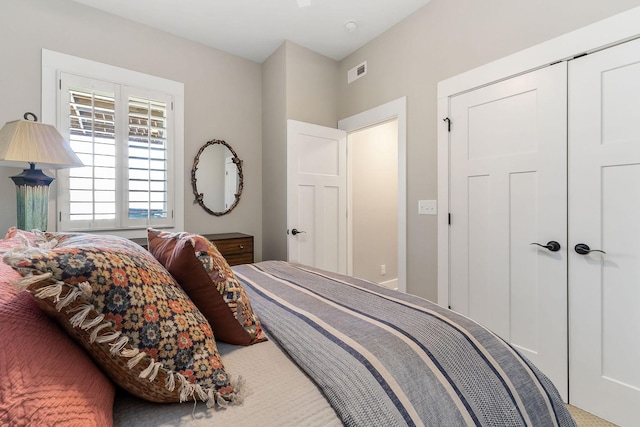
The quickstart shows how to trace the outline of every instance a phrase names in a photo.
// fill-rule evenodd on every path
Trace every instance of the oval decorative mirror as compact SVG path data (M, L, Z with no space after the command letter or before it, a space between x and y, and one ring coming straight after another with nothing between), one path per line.
M228 213L236 207L240 199L243 187L242 162L229 144L222 140L212 140L205 143L196 154L191 173L191 180L196 202L211 215L220 216Z

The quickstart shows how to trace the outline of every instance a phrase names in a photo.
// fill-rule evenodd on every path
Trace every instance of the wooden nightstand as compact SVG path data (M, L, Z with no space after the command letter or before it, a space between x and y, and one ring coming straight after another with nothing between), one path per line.
M254 262L253 236L241 233L233 232L235 233L207 234L202 236L213 242L219 251L224 257L229 265L234 265L245 264ZM131 240L139 244L147 250L147 238L132 238Z
M233 266L234 265L245 264L254 262L253 236L241 233L224 233L220 234L208 234L202 236L213 242L224 257L229 265Z

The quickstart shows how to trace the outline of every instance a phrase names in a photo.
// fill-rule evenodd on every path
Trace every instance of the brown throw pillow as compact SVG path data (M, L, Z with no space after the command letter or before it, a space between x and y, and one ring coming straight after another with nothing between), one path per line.
M171 233L158 230L148 229L148 248L153 255L173 276L214 328L216 339L236 345L250 345L267 339L257 316L253 311L248 297L227 263L212 242L200 235L188 233Z

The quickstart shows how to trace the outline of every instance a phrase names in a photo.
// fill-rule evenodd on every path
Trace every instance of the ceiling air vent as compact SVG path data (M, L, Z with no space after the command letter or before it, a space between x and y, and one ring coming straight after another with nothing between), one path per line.
M353 68L348 71L347 76L348 84L349 84L358 79L366 75L367 73L367 61L364 61L364 62Z

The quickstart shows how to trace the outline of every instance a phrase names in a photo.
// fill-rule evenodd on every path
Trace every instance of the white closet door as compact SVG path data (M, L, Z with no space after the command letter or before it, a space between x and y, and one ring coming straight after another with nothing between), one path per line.
M452 124L450 136L450 302L452 308L483 324L516 347L539 367L554 383L567 400L567 373L566 198L566 62L555 65L453 97L450 102L450 117ZM545 245L550 241L557 241L562 249L554 251L529 244L535 242Z
M570 321L570 397L571 403L623 426L638 425L640 418L640 41L636 40L571 61L569 69L569 234L571 247L569 262ZM574 252L574 245L582 243L607 253L594 252L584 255Z

